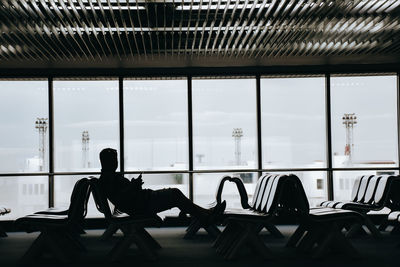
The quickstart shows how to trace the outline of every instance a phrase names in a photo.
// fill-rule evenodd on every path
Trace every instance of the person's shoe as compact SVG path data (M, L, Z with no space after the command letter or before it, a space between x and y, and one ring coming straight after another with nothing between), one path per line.
M218 215L216 216L223 214L224 210L225 212L226 206L226 202L225 200L220 203L216 203L218 204L213 208L209 210L211 210L211 215Z
M208 217L207 223L208 225L215 224L217 220L217 218L221 215L222 215L225 210L226 206L226 201L224 200L223 202L219 203L213 208L211 209L211 213Z

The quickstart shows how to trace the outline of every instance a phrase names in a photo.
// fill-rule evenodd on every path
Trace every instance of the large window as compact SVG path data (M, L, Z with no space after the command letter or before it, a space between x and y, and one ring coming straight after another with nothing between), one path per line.
M261 100L262 122L263 168L320 168L326 166L326 150L325 99L325 81L324 77L314 77L310 78L267 78L261 79Z
M126 169L131 171L140 170L187 170L188 162L187 93L187 79L173 79L168 80L162 79L156 80L124 80L124 106L125 156L124 158Z
M99 171L101 168L98 156L100 151L104 148L110 147L115 149L119 149L119 120L118 97L118 80L64 80L60 79L54 81L54 114L55 148L55 171Z
M119 159L121 173L130 180L143 171L144 188L157 189L172 187L179 189L198 204L205 206L215 201L215 195L221 178L226 175L240 176L244 182L250 202L260 173L294 173L301 179L311 207L331 196L338 200L348 199L356 176L370 174L399 174L398 88L399 76L392 74L347 75L311 75L208 77L94 78L6 79L0 81L0 205L11 208L11 215L0 216L0 220L9 220L46 208L51 205L68 207L74 183L80 178L100 174L99 152L107 146L124 152ZM230 207L241 207L236 185L228 182L225 186L222 197ZM101 217L90 198L88 217ZM178 214L174 208L162 214L166 216Z
M193 95L193 122L194 156L194 165L195 169L224 169L241 168L246 169L257 168L257 137L256 94L256 80L252 78L230 79L195 79L192 81Z
M0 163L0 173L39 172L48 172L48 84L47 80L37 80L27 79L25 80L0 80Z

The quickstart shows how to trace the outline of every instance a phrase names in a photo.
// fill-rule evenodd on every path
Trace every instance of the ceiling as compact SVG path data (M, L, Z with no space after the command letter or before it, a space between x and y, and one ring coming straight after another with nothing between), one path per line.
M390 0L354 0L350 1L302 0L236 0L86 0L9 0L0 2L0 67L33 68L49 67L54 68L116 67L121 68L142 67L237 66L305 65L316 64L349 64L400 63L400 1Z

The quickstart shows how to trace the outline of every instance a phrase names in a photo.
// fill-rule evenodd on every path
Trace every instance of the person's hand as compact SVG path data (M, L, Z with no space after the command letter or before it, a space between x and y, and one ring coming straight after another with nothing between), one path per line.
M137 178L133 178L131 181L135 187L135 188L142 189L142 186L144 183L142 179L142 174L140 174Z
M140 173L138 177L135 179L138 183L139 185L140 183L140 188L144 183L142 179L142 173Z

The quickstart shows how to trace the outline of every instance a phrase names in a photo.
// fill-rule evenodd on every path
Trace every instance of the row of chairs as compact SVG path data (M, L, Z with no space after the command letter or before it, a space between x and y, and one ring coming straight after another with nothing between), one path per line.
M325 201L319 204L320 207L358 211L362 215L363 221L359 224L352 225L347 234L348 236L352 236L356 233L362 231L362 225L365 225L374 237L381 237L381 233L380 230L383 230L388 223L395 215L389 216L388 220L385 220L379 230L376 226L375 226L367 215L368 212L373 211L380 211L387 208L393 211L397 211L400 210L400 179L398 176L386 175L365 175L356 178L352 190L350 201Z
M227 209L223 215L226 226L214 243L217 252L228 259L235 259L245 247L250 247L263 258L268 258L272 257L270 251L258 234L264 227L272 233L275 232L273 221L280 216L296 218L300 225L287 243L287 247L297 248L300 251L311 253L315 257L322 257L332 248L338 249L350 255L355 255L355 250L350 243L344 236L341 231L346 224L353 223L361 219L359 213L350 211L332 209L315 211L309 209L309 204L300 179L294 175L269 175L262 176L257 183L252 203L246 209Z
M260 178L257 183L252 202L248 203L247 192L240 178L227 176L223 178L217 192L216 203L222 203L221 197L224 183L228 181L236 183L241 199L242 209L228 209L213 222L203 225L195 217L188 229L185 237L193 237L198 230L203 227L211 235L218 236L213 245L218 253L229 259L236 258L245 246L249 246L257 253L264 258L270 258L271 254L268 248L258 235L264 227L273 235L277 237L283 236L273 223L275 219L281 217L290 217L298 221L299 226L289 240L287 246L305 252L311 253L315 257L322 257L331 249L340 250L352 256L357 255L356 251L343 233L342 229L349 229L353 225L365 224L366 215L357 211L340 208L336 205L310 209L309 204L300 179L294 175L275 175L267 174ZM79 235L83 230L83 220L86 215L89 196L93 195L98 210L103 213L109 225L101 238L108 239L119 229L123 232L123 236L109 253L110 260L119 260L134 242L148 260L153 260L157 257L156 250L161 247L144 228L148 226L161 226L162 220L158 216L146 217L136 217L111 211L108 201L102 191L97 178L83 178L76 183L71 196L71 203L68 210L59 210L51 209L17 219L16 223L28 232L40 231L40 234L25 255L23 260L29 260L45 251L51 251L61 262L69 262L70 255L86 249L79 240ZM369 181L376 185L372 195L373 202L366 202L372 205L379 203L385 205L388 200L395 205L394 200L386 187L391 188L396 177L363 177L356 181L358 185L357 196L365 187L368 192L360 199L353 198L351 203L357 206L360 200L371 199ZM226 225L222 233L217 226L221 224ZM383 203L380 198L386 199Z
M41 232L22 258L22 263L28 263L40 256L45 252L49 252L60 261L64 263L68 263L77 256L76 254L87 250L80 240L80 235L83 230L83 222L87 212L87 205L91 192L95 201L97 209L103 213L109 225L109 227L101 238L106 238L119 229L123 232L123 236L110 251L108 257L111 260L116 260L121 258L127 251L134 242L148 260L154 260L156 257L156 250L161 247L150 235L144 228L148 226L159 226L162 220L158 216L146 217L135 217L124 214L120 214L112 213L107 199L102 191L97 178L82 178L74 186L71 196L70 205L68 210L64 210L50 209L23 217L16 220L16 225L20 228L28 232Z
M247 203L248 199L245 188L240 178L227 176L222 179L217 192L216 203L221 203L221 195L224 183L228 181L235 183L241 198L242 209L227 209L219 220L215 220L213 227L222 223L227 225L214 244L218 252L229 259L235 258L245 244L250 245L263 257L270 257L268 250L265 245L256 235L265 227L274 237L283 237L272 221L285 214L296 218L300 221L300 225L287 244L288 247L294 247L302 251L309 252L313 251L315 257L321 257L331 248L339 249L352 256L357 254L347 239L364 225L368 227L373 235L378 236L379 230L384 230L383 225L378 230L368 217L367 212L373 210L380 210L386 207L392 210L399 210L399 176L376 176L372 175L360 177L356 179L350 202L326 201L321 203L319 208L309 208L308 202L299 178L293 175L264 175L257 183L251 204ZM389 215L389 219L384 221L394 225L400 220L400 212L395 211ZM194 220L187 230L192 237L199 228L199 223ZM346 235L341 234L343 229L347 230ZM210 225L205 229L209 232Z

